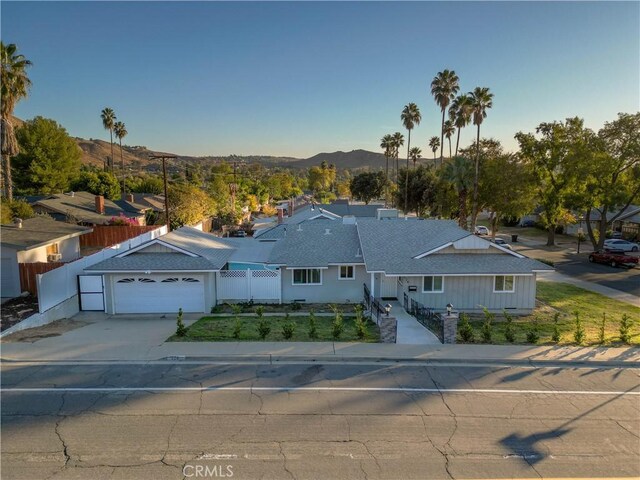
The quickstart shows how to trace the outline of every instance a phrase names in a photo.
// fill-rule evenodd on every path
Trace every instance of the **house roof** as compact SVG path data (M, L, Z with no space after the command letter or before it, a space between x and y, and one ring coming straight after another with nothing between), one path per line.
M631 223L636 223L640 224L640 206L630 205L625 211L616 221L623 221Z
M160 240L192 253L200 256L206 259L216 266L216 269L221 269L228 261L235 249L233 239L217 237L212 234L203 232L194 228L188 227L182 227L159 238Z
M98 214L95 210L95 195L87 192L73 192L73 195L69 193L51 195L34 203L34 206L39 206L49 211L69 216L74 218L81 222L96 224L106 224L113 217L123 215L129 218L138 218L146 208L137 204L124 201L119 201L117 203L107 199L104 200L105 210L105 214Z
M201 257L191 257L181 253L135 253L122 257L113 257L86 268L86 271L106 272L129 271L213 271L220 269L214 263Z
M288 227L286 237L274 244L269 263L285 265L289 267L315 267L338 263L363 263L356 225L347 225L336 222L322 222L318 223L306 223ZM330 233L326 234L327 228Z
M225 239L233 246L234 250L229 259L229 261L239 262L260 263L268 263L273 249L275 245L275 242L261 242L254 238L250 237L244 238L231 238Z
M147 193L133 193L134 203L148 209L159 212L163 212L165 207L164 202L164 195L159 195Z
M404 261L398 265L395 270L404 270L389 273L395 273L423 275L471 275L516 274L529 274L533 271L553 271L552 267L530 258L519 258L505 253L485 254L457 253L435 254L408 262Z
M91 228L84 227L54 220L46 215L39 215L35 217L28 219L22 221L22 228L19 228L15 225L3 225L1 228L1 243L3 246L10 247L20 250L27 250L39 247L91 232Z

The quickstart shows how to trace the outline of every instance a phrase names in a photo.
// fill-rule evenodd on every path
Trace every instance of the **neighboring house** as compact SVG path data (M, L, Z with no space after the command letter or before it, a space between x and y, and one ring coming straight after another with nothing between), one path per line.
M43 199L35 201L32 206L37 213L46 213L56 220L65 221L71 221L78 224L91 226L108 224L113 217L124 217L137 221L138 225L145 225L145 213L149 208L134 202L132 198L114 201L106 199L102 196L96 195L86 192L70 192L68 193L51 195Z
M49 262L70 262L80 257L80 248L79 237L92 231L93 229L57 221L42 215L11 225L2 225L1 230L1 297L15 297L21 294L19 264L24 263Z
M314 220L279 226L279 237L239 238L221 238L185 227L86 269L87 274L104 275L106 310L110 313L176 312L179 308L191 312L207 312L218 303L246 301L263 302L357 303L362 302L365 284L376 298L403 300L405 295L437 310L444 310L449 302L460 311L479 312L485 306L496 313L505 309L517 314L531 312L535 306L536 274L553 268L459 229L454 221L393 218L382 218L390 212L379 208L379 218L359 218L346 216L339 220Z
M607 220L617 216L617 217L610 227L613 230L625 233L625 237L634 238L640 231L640 206L634 205L630 205L621 211L619 209L607 213ZM569 235L577 235L579 228L582 228L584 235L587 235L586 220L586 214L575 215L578 219L577 223L565 227L565 232ZM598 231L601 214L597 209L592 209L590 219L591 226L594 231Z

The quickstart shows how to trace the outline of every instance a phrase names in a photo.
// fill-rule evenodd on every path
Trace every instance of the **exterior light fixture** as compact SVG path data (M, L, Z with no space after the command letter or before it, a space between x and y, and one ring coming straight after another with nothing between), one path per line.
M450 316L453 308L453 305L450 303L449 303L446 305L447 315Z
M388 303L384 307L385 313L386 311L386 316L388 317L392 307L392 305Z

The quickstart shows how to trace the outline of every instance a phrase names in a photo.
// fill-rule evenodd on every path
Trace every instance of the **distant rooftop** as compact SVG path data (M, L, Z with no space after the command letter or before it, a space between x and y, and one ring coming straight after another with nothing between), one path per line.
M45 215L39 215L33 218L22 221L22 228L18 228L15 224L1 226L1 245L14 248L20 250L27 250L46 245L58 241L91 232L91 228L80 226L73 224L57 221Z

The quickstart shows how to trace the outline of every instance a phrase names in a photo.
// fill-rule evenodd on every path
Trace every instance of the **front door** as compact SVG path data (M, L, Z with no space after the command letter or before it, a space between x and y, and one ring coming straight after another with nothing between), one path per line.
M388 277L384 275L382 276L381 291L381 298L386 299L397 299L397 277Z

